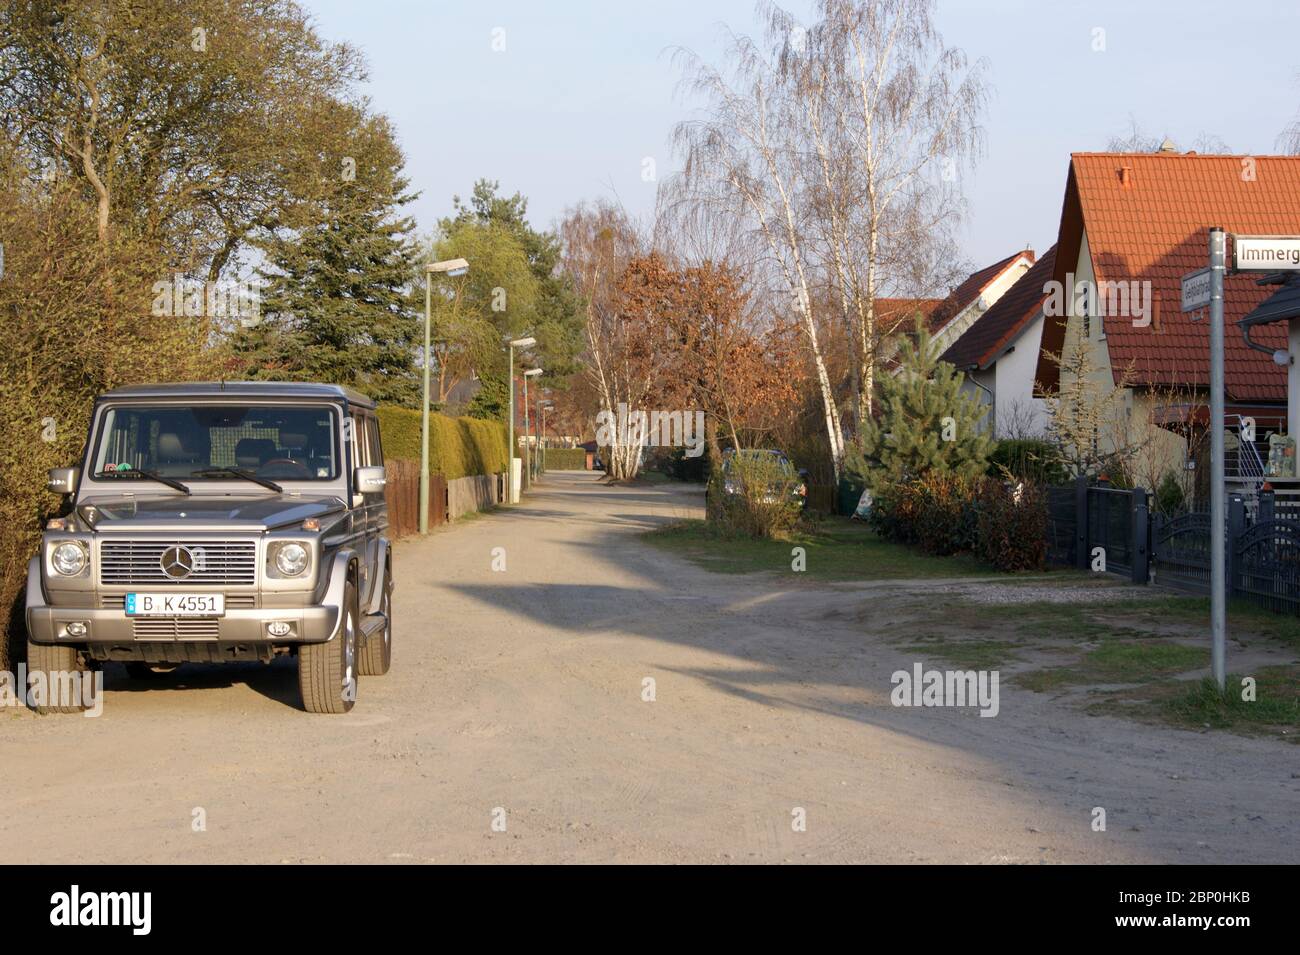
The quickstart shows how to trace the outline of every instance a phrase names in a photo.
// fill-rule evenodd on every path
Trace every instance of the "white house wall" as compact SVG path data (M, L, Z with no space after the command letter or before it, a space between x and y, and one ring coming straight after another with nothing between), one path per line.
M1034 397L1034 382L1044 323L1044 317L1041 310L1012 342L1011 349L998 357L993 366L994 378L992 385L995 394L996 434L1000 437L1022 437L1041 436L1046 430L1048 419L1046 404L1041 398Z

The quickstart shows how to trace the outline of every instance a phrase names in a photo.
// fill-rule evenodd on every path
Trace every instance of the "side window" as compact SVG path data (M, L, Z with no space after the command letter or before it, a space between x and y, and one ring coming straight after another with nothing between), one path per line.
M354 414L347 420L349 444L354 468L368 466L368 459L366 451L365 426L365 420L362 416Z
M380 429L377 417L367 417L367 429L369 462L371 466L382 466L384 462L382 450Z

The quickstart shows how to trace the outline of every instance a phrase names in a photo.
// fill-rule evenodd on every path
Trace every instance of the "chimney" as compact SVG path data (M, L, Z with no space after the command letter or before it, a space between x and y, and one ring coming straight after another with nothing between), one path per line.
M1120 166L1117 171L1120 184L1122 188L1129 188L1132 184L1132 166Z

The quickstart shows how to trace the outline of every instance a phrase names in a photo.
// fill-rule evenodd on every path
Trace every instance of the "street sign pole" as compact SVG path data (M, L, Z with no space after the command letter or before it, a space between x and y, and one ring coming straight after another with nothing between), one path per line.
M1224 385L1224 307L1223 296L1226 265L1225 231L1215 226L1209 233L1210 282L1210 390L1211 444L1211 587L1212 676L1221 693L1225 690L1226 604L1225 536Z

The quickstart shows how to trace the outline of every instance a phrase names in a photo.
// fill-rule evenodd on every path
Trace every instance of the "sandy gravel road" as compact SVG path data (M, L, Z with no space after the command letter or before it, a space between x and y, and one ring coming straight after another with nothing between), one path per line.
M889 704L889 675L913 661L872 635L901 601L914 601L935 584L815 587L800 579L706 574L637 540L647 526L700 512L702 495L684 488L606 488L584 473L551 474L522 506L396 546L395 663L389 677L362 679L358 706L344 718L298 712L292 665L188 668L146 687L111 669L103 717L38 717L17 709L0 713L0 862L461 862L465 861L768 862L1293 862L1300 858L1300 749L1275 742L1142 726L1106 717L1084 717L1041 696L1003 685L999 716L984 720L973 710L895 708ZM1090 810L1107 807L1107 832L1092 832ZM505 547L506 571L490 569L496 547ZM806 832L791 827L796 808L806 813ZM654 679L654 702L642 700L645 678Z

